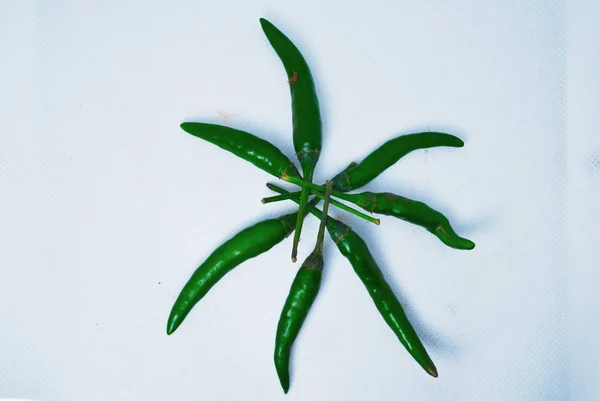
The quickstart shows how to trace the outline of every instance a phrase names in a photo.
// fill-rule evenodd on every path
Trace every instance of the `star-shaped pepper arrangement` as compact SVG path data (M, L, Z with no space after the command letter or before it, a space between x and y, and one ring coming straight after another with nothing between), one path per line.
M266 185L280 195L262 199L263 203L290 200L300 204L296 212L257 223L241 231L218 247L194 272L183 288L172 309L167 324L167 334L172 334L180 325L192 309L222 277L243 262L268 251L295 231L291 258L295 263L299 240L305 215L311 213L321 220L315 248L298 270L283 308L276 332L274 359L276 370L283 390L287 393L290 385L289 363L292 346L319 291L323 267L323 245L325 228L343 256L348 260L368 292L376 308L402 344L427 373L434 377L438 376L437 369L408 319L400 303L385 279L366 243L351 227L328 215L329 204L336 206L375 224L380 221L340 201L346 201L370 213L393 216L425 228L448 246L458 249L469 250L476 246L473 242L456 234L446 217L424 203L390 193L347 193L366 185L408 153L418 149L437 147L463 147L463 141L449 133L425 132L399 136L388 141L372 152L359 163L352 163L324 185L313 184L313 175L322 150L322 128L319 104L312 75L304 58L293 42L267 20L261 18L260 23L267 38L282 62L287 74L291 97L293 121L293 144L302 171L273 144L250 133L229 127L198 122L185 122L180 125L184 131L220 147L251 163L270 174L299 187L298 191L290 192L273 184ZM325 201L323 211L316 207L321 200Z

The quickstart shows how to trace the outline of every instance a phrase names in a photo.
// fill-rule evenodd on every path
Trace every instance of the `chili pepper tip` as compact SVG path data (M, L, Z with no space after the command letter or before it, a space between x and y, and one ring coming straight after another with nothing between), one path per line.
M436 368L435 366L431 366L426 370L428 374L429 374L433 377L436 378L438 377L438 373Z
M166 331L167 335L170 335L177 329L181 322L179 321L178 316L173 316L175 317L170 318L168 323L167 325L167 329Z

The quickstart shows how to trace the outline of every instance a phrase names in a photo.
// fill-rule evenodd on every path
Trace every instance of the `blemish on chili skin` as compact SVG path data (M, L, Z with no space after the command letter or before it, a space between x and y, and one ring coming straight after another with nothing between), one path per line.
M293 75L288 81L288 83L293 84L297 82L298 76L297 72L295 71L293 71Z

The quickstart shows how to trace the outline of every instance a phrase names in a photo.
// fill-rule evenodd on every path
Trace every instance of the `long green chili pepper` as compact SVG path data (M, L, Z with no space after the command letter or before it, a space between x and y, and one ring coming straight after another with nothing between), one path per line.
M172 334L180 325L197 302L201 300L216 283L235 267L247 260L265 252L288 237L294 229L297 216L297 212L276 218L262 221L244 229L221 245L199 266L185 285L173 306L167 324L167 334ZM311 207L321 200L316 199L308 203Z
M275 367L284 393L288 392L290 384L289 369L289 363L292 346L319 291L323 267L323 241L332 183L329 181L324 203L324 210L315 247L313 251L307 258L299 270L292 284L281 314L277 329L274 357ZM309 208L313 207L309 204Z
M306 181L311 182L316 164L319 158L322 146L322 126L318 99L314 82L309 66L299 50L290 39L271 23L262 17L260 21L264 33L283 64L287 74L291 97L293 128L293 142L296 153L301 165L303 176ZM303 220L298 218L293 244L291 258L294 263L296 260L298 243L301 235ZM308 189L303 189L299 210L299 216L303 215L309 193Z
M340 251L348 260L366 288L380 314L399 340L411 355L427 373L434 377L438 376L438 371L407 317L401 305L386 280L363 239L348 226L334 219L328 219L328 231Z
M433 132L418 133L400 136L388 141L370 154L357 165L339 174L333 178L334 185L334 189L340 190L346 192L362 187L375 178L405 155L415 150L441 146L456 147L461 147L465 145L461 139L449 134Z
M378 310L387 324L410 354L428 374L434 377L438 376L437 369L407 317L401 305L386 280L363 239L347 225L331 217L327 217L327 229L342 255L346 257L363 283ZM315 207L310 207L309 211L318 218L322 219L328 216ZM272 184L270 188L281 194L285 194L289 192ZM298 197L289 199L299 203Z
M322 146L322 127L319 104L313 78L308 65L301 53L291 40L270 22L261 17L260 23L267 38L279 57L287 73L290 90L293 119L293 139L294 147L302 168L304 179L311 181L315 166L319 158Z
M357 194L342 194L341 198L351 202L370 212L375 213L393 216L409 222L423 227L440 239L446 245L456 249L470 250L474 248L475 244L471 241L458 235L452 227L448 219L441 213L422 202L414 200L390 193L382 193L365 192Z
M274 176L280 178L285 175L300 178L300 174L292 162L275 146L267 141L247 132L219 125L214 124L191 122L186 122L181 124L181 128L188 133L212 143L222 148L251 163Z

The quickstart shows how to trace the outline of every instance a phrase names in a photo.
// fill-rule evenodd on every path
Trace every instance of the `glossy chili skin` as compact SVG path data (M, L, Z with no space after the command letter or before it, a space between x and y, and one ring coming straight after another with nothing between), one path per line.
M261 18L260 23L267 38L282 62L287 73L291 96L293 124L293 139L294 147L302 168L304 179L308 181L312 181L313 172L319 157L322 146L322 125L319 104L314 82L309 66L300 52L290 39L271 23L265 19Z
M181 128L188 133L197 137L203 139L220 147L251 163L274 176L280 178L283 174L300 178L300 174L290 159L286 156L275 146L269 142L247 132L224 126L213 124L193 122L186 122L181 124Z
M347 192L364 186L394 164L401 158L407 154L415 150L442 146L455 147L461 147L465 145L461 139L449 134L433 132L418 133L400 136L388 141L371 153L357 165L344 171L333 178L334 185L334 189Z
M446 245L456 249L469 250L473 249L476 245L471 241L458 235L452 227L448 219L443 214L424 203L390 193L382 193L364 192L359 194L354 194L348 195L348 200L370 212L375 213L393 216L417 225L423 227L440 239Z
M288 392L290 384L289 365L291 350L294 342L312 305L317 297L321 282L323 266L323 255L322 250L316 250L309 255L299 270L291 286L289 294L285 302L279 321L276 334L276 340L274 356L275 367L282 387L285 393Z
M235 267L247 260L257 256L267 251L290 235L294 231L298 213L292 213L277 218L261 221L243 230L217 248L196 270L183 288L172 308L167 325L167 335L173 333L180 325L197 302L199 302L216 283ZM319 199L310 201L307 206L311 207L317 204Z
M357 275L363 283L378 310L388 325L413 358L418 362L427 373L434 377L438 376L437 369L408 319L401 305L386 280L363 239L348 226L332 218L328 218L327 225L328 232L336 244L341 254L347 258Z

